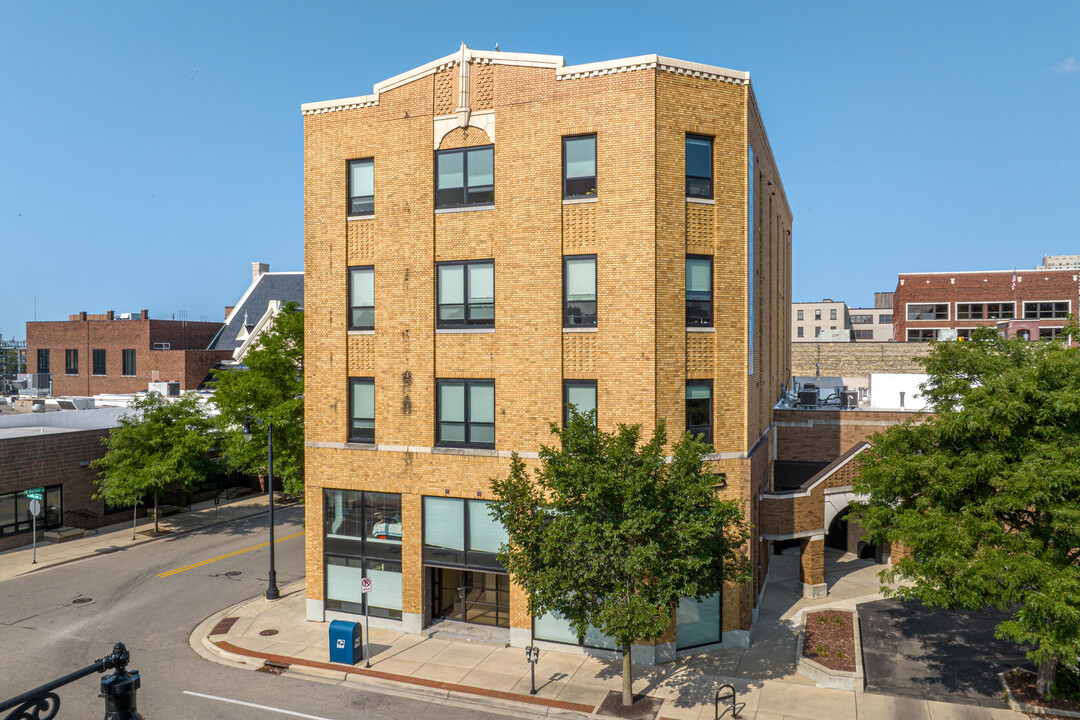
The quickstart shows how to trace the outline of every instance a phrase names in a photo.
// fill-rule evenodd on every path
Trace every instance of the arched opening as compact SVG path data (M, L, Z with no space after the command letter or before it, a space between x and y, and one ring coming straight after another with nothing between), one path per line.
M850 512L850 506L848 506L834 517L829 526L825 538L825 547L848 552L848 521L847 517Z

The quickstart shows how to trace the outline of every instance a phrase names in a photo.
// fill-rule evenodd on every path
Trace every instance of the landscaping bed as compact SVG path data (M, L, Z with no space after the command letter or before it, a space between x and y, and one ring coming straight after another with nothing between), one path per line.
M805 635L802 647L802 653L804 657L832 670L851 672L856 670L856 651L854 637L854 615L851 611L835 610L806 613L805 622Z
M1022 712L1031 712L1051 717L1080 717L1080 675L1062 667L1058 672L1050 698L1041 698L1036 691L1036 675L1028 670L1018 669L1000 675L1009 696L1010 705Z

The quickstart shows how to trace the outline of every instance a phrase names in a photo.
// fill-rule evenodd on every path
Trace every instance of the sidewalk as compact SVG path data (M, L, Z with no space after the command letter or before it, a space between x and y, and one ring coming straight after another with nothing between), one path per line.
M542 651L536 669L537 696L530 695L530 671L523 650L500 643L470 642L372 628L371 633L371 668L329 663L328 623L306 622L303 582L283 588L281 600L250 599L204 620L191 636L191 646L203 657L232 666L424 699L429 702L462 705L518 717L606 717L596 713L610 690L621 690L621 660L597 658L571 652ZM634 692L663 700L656 718L672 720L701 720L714 718L713 693L721 684L730 683L736 689L740 720L998 720L1027 718L1014 711L821 688L795 672L794 656L798 624L804 610L831 607L853 609L856 603L879 598L876 566L847 556L831 564L829 597L818 600L803 600L797 580L797 554L773 558L770 586L762 603L753 647L720 650L683 658L662 666L634 666ZM730 708L720 707L721 718L731 718Z
M266 495L257 493L224 503L215 507L212 500L192 505L191 510L160 518L159 525L161 535L153 537L153 517L139 518L134 535L131 521L108 526L81 538L60 543L44 542L39 532L36 553L37 563L32 565L33 545L28 545L0 553L0 581L39 570L102 554L120 551L132 546L256 515L266 515L268 503Z

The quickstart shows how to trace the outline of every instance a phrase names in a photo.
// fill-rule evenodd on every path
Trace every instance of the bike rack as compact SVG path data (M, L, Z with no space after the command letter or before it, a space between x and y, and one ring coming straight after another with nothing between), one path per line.
M738 711L736 703L736 692L732 684L722 684L716 690L714 696L714 714L715 720L719 720L720 716L719 706L721 700L726 701L730 699L731 703L730 708L732 712L732 718L738 718ZM730 696L726 695L721 698L721 693L725 688L730 690Z

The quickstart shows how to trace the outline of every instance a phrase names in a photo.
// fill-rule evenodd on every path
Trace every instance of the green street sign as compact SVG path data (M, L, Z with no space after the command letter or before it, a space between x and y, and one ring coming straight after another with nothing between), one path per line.
M44 499L44 488L42 487L29 489L24 491L23 495L29 499L35 499L40 501Z

